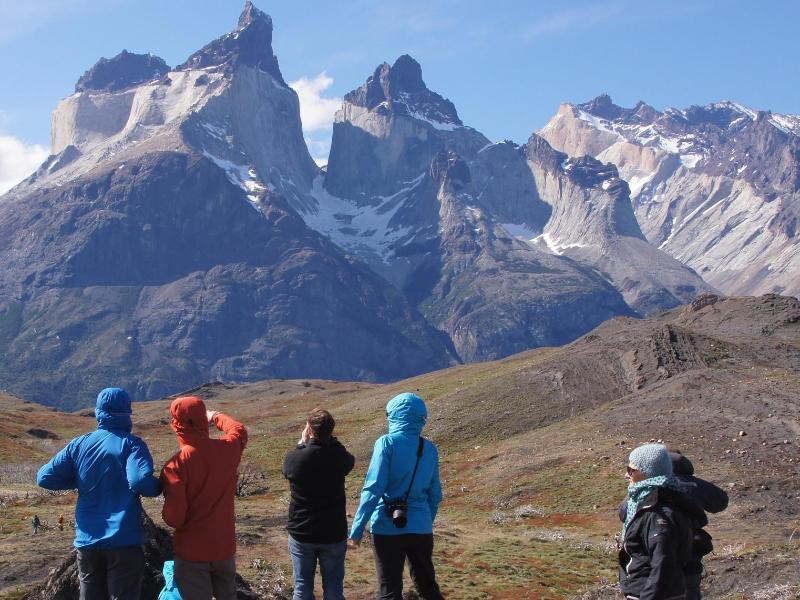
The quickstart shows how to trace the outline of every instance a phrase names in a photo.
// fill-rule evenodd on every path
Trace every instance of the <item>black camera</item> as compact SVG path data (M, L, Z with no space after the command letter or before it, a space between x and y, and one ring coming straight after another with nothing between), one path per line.
M396 528L404 528L407 524L407 502L402 498L399 498L390 500L385 504L385 509Z

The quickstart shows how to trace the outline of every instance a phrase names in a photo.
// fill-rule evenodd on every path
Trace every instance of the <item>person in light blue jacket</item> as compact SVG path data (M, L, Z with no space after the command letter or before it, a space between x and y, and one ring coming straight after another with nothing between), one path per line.
M415 394L403 393L393 398L386 406L389 432L376 441L361 495L360 503L349 534L351 548L359 546L368 520L370 524L381 600L401 600L403 587L402 577L405 560L408 559L412 578L419 594L425 600L439 600L443 598L436 581L432 556L433 550L433 525L442 497L439 469L438 449L434 443L421 437L422 430L427 420L427 409L423 400ZM405 522L393 507L405 499Z
M117 600L139 600L145 563L142 549L143 535L140 495L157 497L161 490L159 481L153 475L153 462L147 446L139 437L132 435L131 400L126 391L120 388L106 388L98 395L95 412L98 423L97 430L74 439L37 473L37 485L50 490L67 490L77 488L79 494L75 511L76 533L74 545L77 549L81 600L111 597Z

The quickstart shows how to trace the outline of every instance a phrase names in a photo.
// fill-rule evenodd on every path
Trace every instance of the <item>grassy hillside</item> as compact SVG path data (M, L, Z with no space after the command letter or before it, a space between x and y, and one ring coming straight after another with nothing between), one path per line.
M400 391L416 391L428 401L431 417L425 433L440 446L445 499L436 527L436 564L447 599L611 597L606 583L616 581L616 507L625 495L624 465L632 447L656 439L684 452L694 461L698 474L723 486L732 497L729 510L710 519L717 553L708 560L707 597L777 598L800 591L800 480L800 304L796 299L769 296L700 302L646 320L614 319L569 346L526 352L500 361L462 366L387 385L314 381L269 381L245 385L210 384L193 391L213 407L246 422L251 439L243 461L264 489L238 501L239 569L247 579L258 578L258 558L290 571L284 527L289 488L278 472L282 458L298 437L308 409L323 405L337 417L337 435L357 456L356 470L347 480L350 516L354 512L373 442L385 429L385 403ZM44 576L57 558L69 550L71 532L49 531L35 540L29 536L28 516L34 511L51 523L74 502L74 495L33 497L29 466L10 477L17 465L37 465L74 435L95 426L91 417L61 414L14 398L2 397L0 426L4 501L0 522L0 597L10 597ZM177 449L169 424L168 399L135 405L135 432L147 441L159 466ZM347 596L352 599L374 598L374 569L369 548L348 554ZM158 522L159 501L147 500L146 508ZM56 439L30 433L32 428L49 431Z

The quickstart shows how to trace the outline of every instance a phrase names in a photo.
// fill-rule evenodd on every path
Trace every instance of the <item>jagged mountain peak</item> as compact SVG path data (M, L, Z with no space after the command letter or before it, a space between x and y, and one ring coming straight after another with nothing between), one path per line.
M248 0L239 18L237 29L215 40L193 54L181 65L177 68L178 70L199 69L217 66L233 69L241 65L257 68L270 74L281 84L286 85L279 68L277 58L273 52L272 45L273 23L271 17L257 8Z
M396 92L418 93L427 89L422 77L422 72L421 65L414 58L407 54L404 54L397 58L395 62L388 70L388 78Z
M399 114L419 119L441 128L451 128L463 125L452 102L438 94L428 89L423 79L421 65L408 54L400 56L392 66L385 62L378 66L373 73L361 87L348 93L343 100L348 103L388 114Z
M596 116L610 120L617 118L622 108L614 104L610 95L604 92L599 95L588 102L579 104L578 108Z
M144 54L138 54L124 50L110 59L102 58L79 78L75 86L75 91L79 93L91 90L96 91L117 91L143 83L150 80L159 78L169 72L170 68L163 59L150 53Z
M578 110L592 116L611 121L621 119L639 124L647 124L651 123L663 115L653 107L642 100L638 101L633 108L626 108L614 103L610 95L603 93L588 102L575 105Z
M238 21L238 29L241 30L251 26L256 23L261 22L269 25L271 31L272 24L272 20L270 16L256 7L250 0L247 0Z
M562 169L572 181L586 188L600 188L606 191L627 191L627 184L619 178L618 168L613 163L604 163L588 155L576 158L569 158L561 165Z

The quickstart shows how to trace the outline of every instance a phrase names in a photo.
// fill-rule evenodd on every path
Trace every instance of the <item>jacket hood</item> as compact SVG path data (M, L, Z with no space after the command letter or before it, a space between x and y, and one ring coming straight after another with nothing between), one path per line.
M95 413L98 423L98 428L106 430L121 430L130 432L132 428L132 423L131 416L132 412L131 405L131 399L127 392L121 388L105 388L98 394L96 405Z
M389 426L389 433L394 433L401 432L419 436L427 420L427 409L424 401L418 395L411 393L403 393L394 397L387 405L386 409Z
M172 420L172 427L177 434L182 445L194 445L198 440L209 437L208 431L209 425L206 413L206 407L202 399L193 396L176 398L172 403L170 409Z

